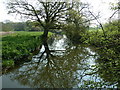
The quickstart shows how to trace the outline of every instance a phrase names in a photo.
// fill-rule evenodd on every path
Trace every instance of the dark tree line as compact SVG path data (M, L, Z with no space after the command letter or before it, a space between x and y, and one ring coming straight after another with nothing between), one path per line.
M12 22L8 21L10 22L2 22L2 31L42 31L42 29L40 25L39 26L37 22L30 21L22 22Z

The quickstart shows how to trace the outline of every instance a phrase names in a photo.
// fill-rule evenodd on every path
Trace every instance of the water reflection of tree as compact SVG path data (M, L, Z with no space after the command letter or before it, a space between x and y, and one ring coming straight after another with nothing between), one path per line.
M93 65L95 67L91 67L89 60L93 58L93 56L95 60L96 55L92 54L90 50L86 47L81 45L69 45L69 49L68 47L67 50L50 50L50 48L48 46L47 42L44 42L45 46L44 44L45 50L39 54L40 57L36 58L30 62L28 62L18 69L16 69L12 75L12 79L15 80L19 81L22 85L26 85L33 88L65 88L80 87L84 88L103 87L111 87L110 85L118 84L119 80L119 75L120 77L118 70L120 65L116 67L115 65L113 68L114 62L115 64L117 60L119 63L119 60L113 56L112 57L110 53L106 53L101 50L100 51L102 52L98 52L99 56L96 61L97 64ZM109 60L111 56L113 60L111 61L109 61Z
M83 47L79 47L75 46L65 51L61 51L51 52L52 56L48 54L50 53L45 52L41 53L41 59L37 59L33 61L35 62L31 62L27 64L23 67L18 70L17 69L14 73L14 76L11 78L14 80L18 80L21 84L31 86L29 87L40 88L38 87L45 88L66 88L77 87L78 83L80 83L81 80L84 75L85 70L86 70L90 67L84 62L86 62L85 59L89 52ZM79 70L81 70L81 72L76 72Z

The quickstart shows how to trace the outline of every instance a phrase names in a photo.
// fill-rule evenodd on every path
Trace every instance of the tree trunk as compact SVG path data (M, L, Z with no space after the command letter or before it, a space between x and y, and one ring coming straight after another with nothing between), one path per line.
M46 38L48 37L48 30L46 30L48 29L44 30L43 37Z
M44 32L42 38L42 42L45 48L45 51L48 55L50 52L47 42L48 36L48 31L49 31L47 27L44 29Z

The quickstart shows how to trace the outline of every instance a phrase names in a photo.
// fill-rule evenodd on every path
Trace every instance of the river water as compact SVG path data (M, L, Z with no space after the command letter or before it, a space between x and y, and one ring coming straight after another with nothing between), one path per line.
M43 45L40 51L37 55L33 56L32 60L30 62L26 62L14 68L2 75L2 87L5 88L86 88L91 87L103 88L105 87L110 88L114 86L115 85L106 85L102 78L101 79L98 73L97 74L98 69L96 68L96 64L97 64L95 60L99 57L97 53L93 47L89 47L85 45L74 45L71 43L70 42L65 35L61 36L57 36L56 38L51 38L48 42L48 43L50 50L56 50L51 53L53 56L49 58L46 58L46 54L45 53L41 59L39 58L42 54L44 51L44 47Z

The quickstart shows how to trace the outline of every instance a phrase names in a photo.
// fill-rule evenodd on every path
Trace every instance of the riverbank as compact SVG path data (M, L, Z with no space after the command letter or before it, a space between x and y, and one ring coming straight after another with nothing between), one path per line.
M34 52L39 49L40 49L40 47L42 44L41 40L40 35L42 35L42 32L29 32L19 31L21 32L16 32L12 34L7 34L9 35L2 36L2 64L3 68L10 67L14 66L18 61L21 61L25 59L30 60L31 60L32 57L28 57L33 55L33 51ZM51 33L48 34L51 35Z
M120 82L119 84L120 80L120 33L118 29L114 29L114 28L111 30L107 30L105 31L105 35L104 35L102 30L94 30L88 31L85 37L82 37L87 39L82 43L85 43L86 44L94 47L99 56L96 60L96 64L97 63L94 67L97 68L97 72L100 77L101 78L105 81L112 85L116 84L119 89L120 87Z
M4 36L2 35L6 35L14 33L14 32L9 31L11 32L5 32L1 31L0 34L0 35Z
M50 40L48 40L49 48L52 50L57 50L53 52L51 54L55 56L51 56L48 58L46 58L47 54L43 54L45 49L43 45L41 49L40 48L40 52L33 57L31 61L25 62L19 65L14 66L14 68L7 70L3 76L3 87L12 88L15 86L18 88L24 87L28 88L43 87L41 88L51 87L53 88L54 86L58 88L62 86L63 88L66 87L71 87L78 88L76 87L83 88L95 88L93 87L102 88L113 88L113 86L117 87L113 84L116 83L119 78L119 76L116 76L117 72L115 72L115 68L117 67L113 68L114 67L108 65L112 65L111 64L103 62L98 63L95 61L100 61L101 59L110 58L110 56L107 57L107 55L103 57L99 52L102 50L96 51L96 48L87 46L87 44L76 45L72 44L69 41L67 37L59 35L60 36L55 36L54 38L50 38ZM110 84L105 79L113 80L115 81L111 81ZM10 83L9 85L6 85L6 84L9 79ZM48 81L52 79L52 83ZM42 58L40 60L41 55L43 55ZM64 83L69 83L66 85L64 85ZM19 83L17 83L13 81L17 81ZM66 78L63 77L69 76ZM62 50L60 51L56 51L58 50ZM52 84L54 81L54 85ZM28 83L31 82L31 84ZM64 81L63 78L65 79ZM57 79L57 83L56 81ZM73 81L74 79L74 83Z
M114 45L112 46L120 44L119 39L120 41L120 32L116 31L111 31L113 32L109 31L106 31L106 38L104 35L102 30L90 30L92 31L88 31L85 37L83 37L87 39L83 42L85 43L96 47L102 47L111 46Z

